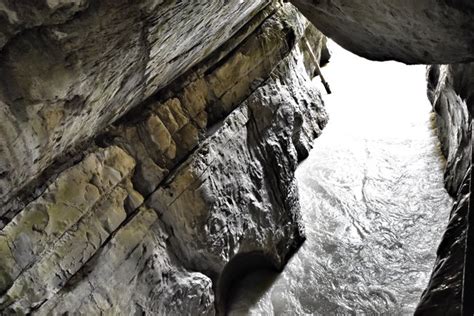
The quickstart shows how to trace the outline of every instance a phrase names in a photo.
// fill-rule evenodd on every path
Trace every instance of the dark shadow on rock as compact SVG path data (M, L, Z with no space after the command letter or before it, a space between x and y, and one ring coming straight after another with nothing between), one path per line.
M219 279L215 290L216 300L216 310L218 315L226 315L231 302L230 298L234 297L235 289L238 288L239 283L248 275L256 271L266 271L269 275L273 274L273 280L280 270L274 265L274 261L266 254L259 252L252 252L250 253L240 254L234 257L225 267ZM270 279L265 282L266 286L262 286L261 291L259 289L258 293L263 295L271 284ZM259 296L254 299L258 300Z

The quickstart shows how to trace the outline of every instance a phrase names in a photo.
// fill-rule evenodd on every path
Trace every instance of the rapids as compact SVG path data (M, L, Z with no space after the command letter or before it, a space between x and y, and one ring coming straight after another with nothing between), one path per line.
M432 122L431 108L426 96L425 66L408 66L393 62L372 62L356 56L331 43L332 60L323 70L334 94L323 96L330 116L330 122L320 138L316 140L310 156L298 167L297 174L303 219L306 227L307 240L280 274L264 271L258 271L248 276L233 288L229 315L327 315L380 314L401 315L412 314L429 279L440 239L446 226L452 202L443 185L444 162L439 150L439 145Z

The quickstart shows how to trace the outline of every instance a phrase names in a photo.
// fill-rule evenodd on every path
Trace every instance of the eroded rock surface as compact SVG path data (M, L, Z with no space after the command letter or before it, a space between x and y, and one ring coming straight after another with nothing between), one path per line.
M214 314L225 309L226 278L233 273L235 259L249 256L276 269L281 269L304 239L294 172L299 161L307 156L312 140L319 135L327 120L320 95L311 78L325 48L325 37L290 5L228 2L216 16L210 8L171 2L154 2L156 6L172 6L176 11L146 9L154 14L163 13L153 23L163 23L162 28L183 16L177 8L196 10L196 25L188 32L197 32L205 22L210 31L220 32L221 48L212 52L215 44L200 40L194 55L194 48L173 61L175 67L150 59L150 76L134 79L125 73L134 69L140 58L127 50L139 48L126 44L141 37L117 27L114 34L128 40L115 42L114 49L103 49L90 64L101 64L105 53L120 78L128 78L120 88L107 79L108 72L101 73L101 83L115 91L109 96L102 87L85 86L95 97L89 97L81 106L69 108L76 114L54 116L70 146L87 135L95 136L95 142L87 144L87 149L70 163L53 165L55 172L36 191L19 194L17 190L4 191L9 200L3 206L3 225L0 235L0 310L4 313L30 313L42 315L70 313L90 315L101 314ZM2 131L2 141L11 148L1 156L12 157L13 151L23 159L9 159L2 183L8 188L21 179L37 179L29 165L22 165L28 159L23 147L13 148L15 135ZM68 23L86 23L98 20L107 5L116 8L108 18L124 26L129 20L114 20L124 7L125 3L104 1L99 4L90 4L70 21L57 26L68 30ZM49 134L43 131L38 153L43 166L51 165L53 156L63 154L67 149L56 146L53 152L46 154ZM12 26L9 34L20 33L4 45L15 49L14 41L43 41L43 37L26 38L34 28ZM34 131L46 127L34 110L22 124ZM0 63L17 62L20 68L26 60L19 54L0 57ZM135 109L105 128L116 117L149 94L154 94ZM68 107L60 100L54 106L43 104L35 109L67 111ZM34 81L46 91L51 82L42 82L40 73L32 72L29 80ZM64 92L79 89L74 75L71 81L61 81ZM155 94L156 89L185 70L189 70ZM7 105L9 122L17 124L18 119ZM67 49L56 42L50 48L62 53ZM234 14L247 24L227 21ZM156 43L156 55L167 45ZM92 124L86 129L76 129L90 120ZM188 42L174 38L168 39L175 44ZM129 58L130 64L122 64L120 58ZM315 61L309 51L309 45L317 56ZM183 52L176 46L172 56ZM142 27L141 20L129 27ZM28 201L26 206L11 201ZM137 5L129 3L132 14ZM132 92L134 88L145 89L139 93ZM207 19L201 21L200 9ZM213 29L217 22L223 29ZM209 55L191 68L205 54ZM32 48L29 53L41 53ZM126 99L114 99L120 94ZM219 35L206 33L209 38ZM11 164L17 167L12 174Z
M355 0L291 0L311 22L315 24L322 32L333 39L343 47L361 56L376 60L389 60L393 59L407 63L436 64L443 64L474 61L474 3L469 0L387 0L377 1Z
M0 109L2 120L0 131L0 150L2 157L0 168L0 204L11 207L22 203L23 199L13 200L18 192L37 178L53 161L73 151L80 144L95 136L111 123L133 107L141 103L206 57L221 45L268 5L271 1L234 1L218 2L200 1L194 2L149 0L136 2L121 0L91 1L84 0L70 1L13 1L1 0L0 5ZM5 211L5 207L0 210L0 217Z
M471 194L470 190L471 170L471 128L470 117L472 117L474 101L474 63L466 64L431 66L428 72L428 95L436 112L438 131L443 153L447 159L446 172L446 186L450 194L456 199L447 228L437 252L438 256L429 285L423 295L417 310L417 315L444 315L461 314L463 300L462 296L464 260L467 224L467 217Z

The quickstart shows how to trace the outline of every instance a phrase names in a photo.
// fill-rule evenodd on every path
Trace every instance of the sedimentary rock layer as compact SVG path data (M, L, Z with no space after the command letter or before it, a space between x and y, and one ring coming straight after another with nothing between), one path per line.
M280 270L304 239L304 231L299 218L299 205L294 172L299 161L307 156L312 140L319 135L327 120L320 95L312 79L325 43L325 37L290 5L274 3L253 14L221 47L166 87L101 132L72 165L60 166L41 189L26 196L32 200L25 206L5 207L3 228L0 235L0 310L4 313L32 313L42 315L69 313L96 314L213 314L225 310L225 291L238 271L262 265ZM87 10L93 16L102 5L90 5ZM67 130L76 124L75 117L62 127ZM17 160L19 170L33 177ZM317 56L315 61L309 51L310 45ZM60 123L69 116L59 116ZM68 90L76 87L68 82ZM94 115L109 115L102 111Z
M52 162L72 151L80 144L95 136L111 123L129 110L154 94L207 56L221 45L272 1L232 1L220 2L198 1L135 1L115 0L93 1L86 0L64 1L13 1L1 0L0 5L0 113L2 120L0 131L0 204L15 204L14 198L20 190L36 179ZM21 198L16 203L23 203Z
M355 0L291 0L311 22L315 24L322 32L350 51L367 58L377 60L389 60L393 59L407 63L436 64L443 64L474 61L474 3L469 0L387 0L377 1Z

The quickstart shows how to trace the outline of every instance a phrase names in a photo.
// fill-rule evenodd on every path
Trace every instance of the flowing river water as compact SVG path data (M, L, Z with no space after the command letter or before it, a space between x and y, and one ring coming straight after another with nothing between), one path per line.
M248 276L235 286L229 315L398 315L413 314L420 297L429 280L439 242L446 226L452 202L443 185L443 160L440 154L438 141L432 126L431 108L426 96L425 66L408 66L394 62L376 63L360 58L331 43L332 60L323 70L334 94L323 96L330 116L330 122L320 138L316 140L309 158L300 165L297 172L303 218L305 223L307 240L280 274L258 271Z

